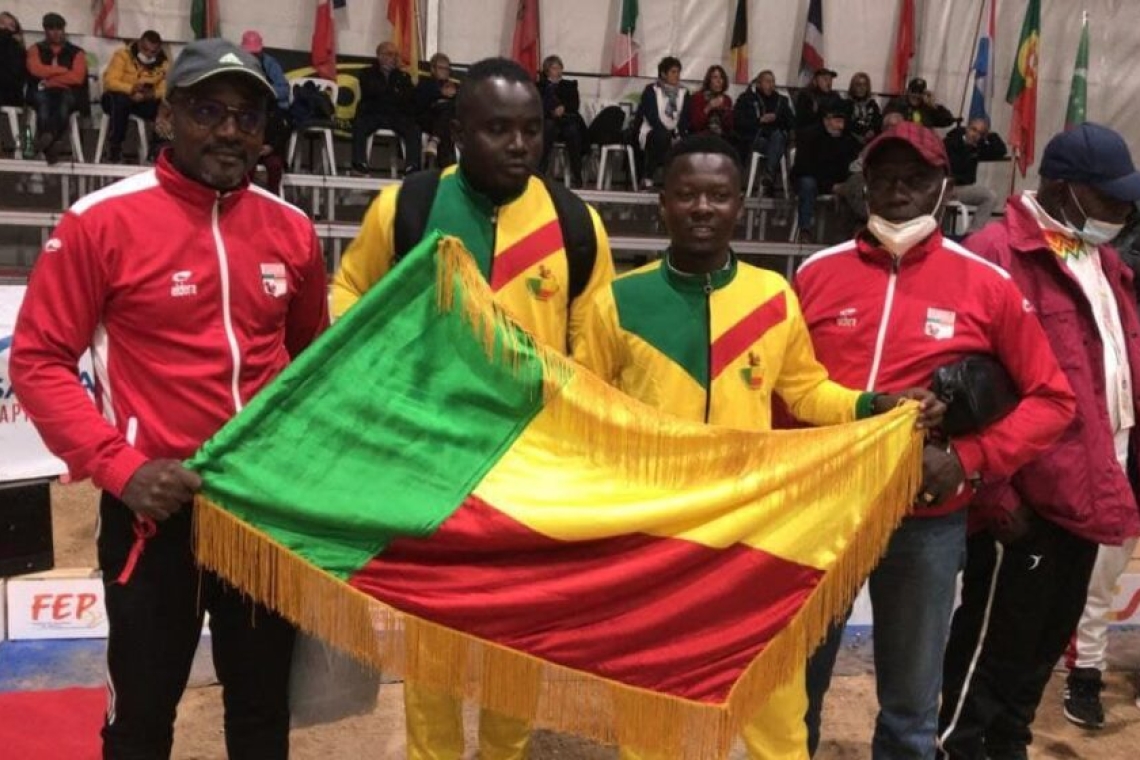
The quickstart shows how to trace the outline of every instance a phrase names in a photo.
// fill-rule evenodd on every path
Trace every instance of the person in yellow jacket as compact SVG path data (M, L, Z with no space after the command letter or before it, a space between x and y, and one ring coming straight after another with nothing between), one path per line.
M128 44L116 51L103 74L103 95L101 101L103 112L109 116L109 162L119 162L122 157L122 144L125 138L130 116L136 116L152 123L156 118L159 104L165 95L169 60L162 46L162 39L156 31L148 30L136 41Z
M531 76L514 61L489 58L470 67L458 94L452 135L462 155L461 165L437 173L421 172L407 176L402 186L386 188L366 212L360 233L347 250L332 284L333 316L342 316L418 242L425 230L438 229L461 239L481 268L499 303L539 340L565 354L581 325L588 298L608 287L615 274L607 236L596 212L567 190L534 176L543 149L543 108ZM408 757L412 760L458 760L463 754L462 707L455 699L422 687L405 686ZM520 760L527 756L530 732L528 723L484 709L480 718L479 757L483 760ZM535 669L534 692L537 703L540 670Z
M741 175L734 148L719 136L690 136L676 144L667 158L660 208L672 244L662 259L619 277L591 299L582 329L574 336L573 357L615 387L653 406L690 420L747 430L769 430L772 426L772 395L777 394L797 419L817 425L840 424L886 411L907 397L921 401L920 426L938 425L945 407L928 391L913 389L897 395L859 392L834 383L817 359L795 294L782 276L738 261L729 244L743 206ZM745 727L744 740L751 757L760 760L807 760L805 715L808 705L802 667L788 684L774 691ZM640 756L625 748L621 755L628 760ZM620 740L622 715L617 715Z

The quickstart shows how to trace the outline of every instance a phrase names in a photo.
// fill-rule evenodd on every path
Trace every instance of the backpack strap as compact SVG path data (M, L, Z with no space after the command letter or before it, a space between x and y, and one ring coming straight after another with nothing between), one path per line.
M394 222L394 251L392 263L396 264L405 256L423 239L441 175L439 170L415 172L407 176L401 185L397 195Z
M585 202L562 184L542 176L541 178L552 200L559 221L568 263L569 279L568 301L571 303L584 292L594 269L597 253L597 238L591 215Z

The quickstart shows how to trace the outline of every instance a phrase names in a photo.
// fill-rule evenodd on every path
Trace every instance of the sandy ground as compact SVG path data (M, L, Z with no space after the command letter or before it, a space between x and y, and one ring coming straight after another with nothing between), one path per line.
M1130 674L1110 673L1104 698L1109 726L1098 732L1084 732L1065 721L1061 713L1062 678L1054 675L1035 725L1037 739L1029 754L1033 760L1071 758L1086 760L1120 760L1135 758L1140 741L1140 709L1134 703L1134 687ZM333 725L294 730L291 755L299 760L331 760L343 758L395 759L404 757L403 717L400 685L382 686L378 708L370 715L349 719ZM873 677L869 670L855 666L835 678L825 707L823 747L816 757L820 760L851 760L870 757L870 742L876 710ZM94 564L95 491L86 485L53 488L54 545L58 567L88 567ZM189 689L179 712L174 757L180 760L222 760L224 756L220 688L211 686ZM531 756L538 760L609 760L617 757L616 751L566 736L540 731ZM474 712L468 715L468 745L473 746ZM738 748L732 759L742 760L745 756Z

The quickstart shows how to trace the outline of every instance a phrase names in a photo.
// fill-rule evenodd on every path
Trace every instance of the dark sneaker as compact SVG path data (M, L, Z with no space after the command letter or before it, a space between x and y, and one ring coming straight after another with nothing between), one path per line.
M1105 717L1103 707L1099 696L1104 687L1099 670L1092 668L1074 668L1067 677L1064 693L1064 717L1072 723L1083 728L1098 729L1104 727Z

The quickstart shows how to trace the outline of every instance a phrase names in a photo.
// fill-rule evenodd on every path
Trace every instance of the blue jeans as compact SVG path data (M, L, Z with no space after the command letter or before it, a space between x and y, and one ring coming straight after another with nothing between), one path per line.
M962 510L943 517L906 519L892 537L886 554L870 577L870 594L874 619L873 639L879 707L872 747L873 760L934 760L944 652L949 632L958 572L963 568L966 554L966 511Z
M37 117L37 135L49 134L57 139L67 130L71 112L75 109L75 96L72 90L63 88L43 88L36 91L34 97L34 101Z
M814 213L815 201L819 194L819 184L815 177L809 176L800 176L795 178L795 185L798 202L798 226L801 231L812 231L814 220Z
M758 132L751 147L752 151L763 154L765 158L766 173L770 178L778 175L780 160L785 156L788 138L787 133L782 130L774 130L767 133L763 131Z

